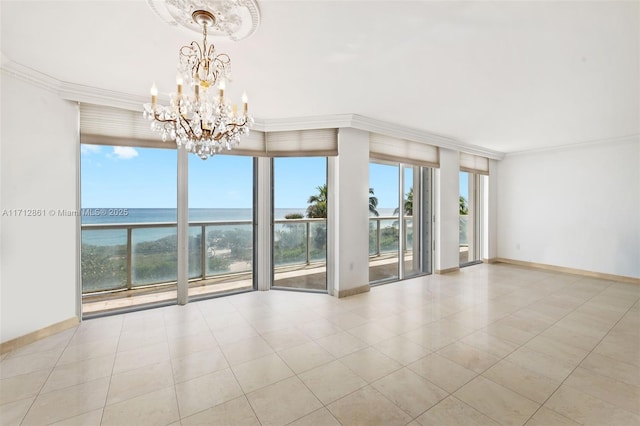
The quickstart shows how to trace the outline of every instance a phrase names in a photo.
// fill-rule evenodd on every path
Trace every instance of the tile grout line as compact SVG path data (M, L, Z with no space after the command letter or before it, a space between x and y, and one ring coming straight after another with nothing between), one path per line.
M213 338L217 344L219 349L227 364L229 370L242 393L242 395L251 409L253 414L260 425L262 424L253 406L247 397L246 393L242 387L235 373L229 360L216 336L214 331L209 324L205 319L205 323ZM248 320L238 311L236 306L232 305L235 313L236 311L244 320L248 322ZM254 328L252 324L248 323L250 327L252 327L260 336L260 333ZM203 316L204 320L204 315L199 306L198 309ZM180 415L180 422L182 421L182 417ZM199 412L205 411L212 407L206 409ZM222 402L225 403L232 400ZM197 413L191 414L196 415ZM176 396L177 398L177 391Z
M445 399L449 397L453 398L462 404L479 413L485 416L500 425L500 422L489 415L478 410L456 397L454 393L472 381L481 376L484 378L483 373L476 373L476 375L469 380L462 384L458 387L454 391L450 393L445 390L448 394L448 396L439 401L435 404L420 414L412 420L420 423L417 419L432 409ZM484 329L489 325L502 319L511 314L511 312L503 317L489 323L479 329L475 329L473 332L463 336L448 345L446 345L442 348L433 351L430 355L435 354L444 358L451 362L460 366L466 369L475 373L475 371L469 369L453 360L450 359L442 355L438 354L438 351L451 344L457 343L463 341L461 340ZM493 365L494 365L503 360L509 355L525 344L522 344L512 351L510 352ZM491 335L491 336L517 345L517 343L511 341L503 338ZM490 354L488 355L496 356L479 348L469 345L475 349ZM498 297L514 293L521 289L516 289L511 292L507 293ZM444 317L444 318L451 316L462 311L458 311ZM471 309L476 306L480 305L482 303L479 303L468 308ZM429 379L425 377L425 379L432 383ZM463 324L460 325L464 326Z
M553 391L530 417L526 420L524 424L530 421L540 409L545 406L548 401L553 397L566 381L580 366L588 356L592 354L594 349L600 345L610 332L622 319L632 308L633 305L627 309L620 317L609 329L597 343L593 347L580 361L572 370L562 381L558 387ZM580 307L584 305L603 292L613 284L611 282L607 287L602 290L585 301ZM565 417L569 418L560 413L557 413ZM578 422L571 418L568 419ZM575 308L573 312L579 308ZM599 400L601 398L595 398ZM550 410L552 409L546 408Z
M473 380L482 375L482 373L476 373L475 371L467 369L467 367L463 366L456 362L444 356L439 354L438 351L452 344L459 342L470 335L482 330L484 328L486 328L486 325L480 329L474 329L471 333L463 335L452 342L438 349L432 350L429 348L422 345L418 345L425 349L430 351L430 354L425 356L430 356L434 354L441 356L451 362L455 363L461 367L473 372L477 374L466 382L460 385L455 391L451 392L441 388L441 387L434 383L428 378L421 375L417 373L410 369L409 370L433 384L435 386L443 390L448 394L446 396L424 411L417 416L413 417L410 423L414 421L418 422L417 419L436 406L442 401L450 397L454 398L464 404L475 410L475 409L464 402L455 397L454 393L469 383ZM481 302L470 306L467 308L459 311L453 312L447 315L441 317L437 320L435 320L425 323L420 326L416 327L416 329L420 328L426 325L445 320L446 321L452 321L448 317L455 315L459 313L473 308L481 304ZM492 420L497 422L495 423L501 423L484 413L480 413ZM509 293L505 293L504 295L514 293L520 289L516 289ZM395 372L403 368L408 368L408 364L407 366L403 366L399 369L393 371ZM461 326L466 328L471 329L463 324L458 324ZM487 352L475 347L473 349L479 350L486 353ZM397 407L402 411L412 416L401 408ZM452 299L458 296L457 295L447 298ZM392 372L382 378L394 373ZM393 405L397 406L397 405L390 401ZM500 321L498 319L492 322ZM380 394L382 395L386 398L385 394ZM396 334L396 337L401 335ZM508 313L505 317L510 315ZM503 316L499 319L505 318ZM512 343L516 344L515 342L510 342ZM419 358L421 359L425 357ZM383 378L377 379L379 380Z
M74 332L67 342L64 348L60 353L60 354L51 368L47 377L43 382L30 405L27 411L26 411L19 424L22 425L27 417L33 406L38 398L40 397L42 390L51 376L61 358L65 351L69 346L69 344L78 331L80 324L75 327ZM64 418L60 420L65 420Z
M501 361L506 360L507 357L526 345L526 344L530 342L534 339L539 336L545 331L552 327L565 318L574 312L579 308L578 307L582 306L602 292L604 289L599 292L599 293L595 294L572 310L568 312L554 322L542 331L533 337L522 344L516 349L504 357ZM548 400L560 387L564 382L571 374L570 372L565 378L551 394L545 400L542 404L539 404L539 407L524 421L523 425L530 421L533 416L540 410ZM552 295L560 292L563 289L559 289L548 294ZM543 298L540 299L529 304L522 308L529 307ZM529 400L529 398L523 395L518 392L511 390L515 393ZM574 285L581 280L577 280L568 285L572 286ZM494 384L495 382L489 378L482 376L486 379L492 381ZM532 402L538 404L537 400ZM531 350L535 352L541 353L532 349Z
M173 388L175 399L176 406L178 414L178 422L181 424L182 417L178 397L177 384L175 380L174 371L174 358L171 353L171 350L169 346L169 340L167 330L167 326L168 326L166 317L163 312L163 320L165 335L167 342L169 354L169 362L171 369L171 377L173 384ZM202 318L203 316L199 308L197 308L199 313Z
M109 377L109 383L105 397L105 401L103 406L100 421L101 425L104 421L104 415L107 407L107 403L110 390L116 362L118 354L118 349L120 345L120 341L123 330L124 324L124 316L120 325L120 331L118 334L118 342L115 349L114 358L113 364L111 369L111 373Z
M474 408L465 402L456 397L454 394L456 392L477 378L480 377L506 389L528 400L538 404L536 401L533 401L527 397L504 386L488 378L483 375L486 371L500 362L505 361L508 356L509 356L524 346L529 342L542 333L542 331L534 336L533 337L521 344L519 344L508 339L504 339L501 337L495 336L488 333L487 334L499 339L518 345L518 347L505 355L490 367L486 369L481 373L479 373L471 379L456 389L457 390L450 394L459 401L484 415L499 424L501 424L501 422L489 415ZM486 325L482 328L475 331L471 335L478 331L484 330L489 325L499 321L516 312L529 306L545 298L547 296L543 296L543 297L523 306L512 312ZM545 330L549 328L556 323L566 316L570 314L569 312L552 324L548 326ZM457 342L461 341L464 337L465 338L469 336L465 336L455 341ZM522 289L519 289L507 294L512 294ZM452 360L449 360L459 365L461 365ZM548 294L553 294L560 290L556 291ZM527 422L530 419L527 419L523 424ZM534 413L538 411L539 407ZM479 348L475 348L479 350ZM465 368L467 367L461 366ZM540 280L543 281L544 279Z
M515 352L537 337L541 335L544 331L548 329L572 313L575 312L578 307L582 306L595 297L604 291L607 287L606 288L595 294L589 298L572 310L568 312L547 327L543 330L526 341L518 346L518 347L501 358L499 361L492 365L493 366L497 364L502 361L505 361L507 357ZM488 378L483 375L490 367L483 371L483 373L479 373L471 379L456 389L451 395L451 396L455 397L454 393L478 377L482 376L484 379L503 387L508 390L536 404L539 402L534 401L527 397L500 384ZM559 289L552 292L547 295L528 304L523 306L515 311L513 312L517 312L528 307L550 295L560 292L563 289ZM539 410L546 402L555 392L555 391L541 404L539 406L532 414L523 424L526 424ZM507 339L503 339L502 337L492 336L500 339L505 340L514 344L518 344L515 342L513 342ZM446 357L443 357L454 363L462 367L467 368L452 360ZM568 378L571 373L559 384L556 390L560 387L566 378ZM484 330L487 326L477 330L470 334L473 334L478 331ZM454 342L460 342L464 338L469 336L467 335L459 339ZM490 416L485 413L481 413L495 421L497 421ZM502 319L508 316L514 314L512 313L508 314L501 318ZM499 319L488 324L491 324L499 321ZM580 280L578 280L570 284L572 285ZM507 294L510 294L520 290L514 290L515 291ZM533 350L537 353L538 351ZM589 354L584 357L586 358ZM543 281L543 279L539 281ZM437 351L433 353L437 353ZM527 330L522 330L525 331ZM482 351L485 352L487 351ZM501 422L496 422L499 423Z

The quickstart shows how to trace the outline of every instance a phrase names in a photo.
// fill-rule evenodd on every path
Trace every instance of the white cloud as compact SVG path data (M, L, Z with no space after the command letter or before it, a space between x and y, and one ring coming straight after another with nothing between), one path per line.
M81 154L87 155L92 154L96 154L100 152L101 148L99 145L93 145L81 144Z
M130 147L123 147L117 146L113 148L113 152L118 159L122 159L126 160L131 159L138 156L138 153L134 148Z

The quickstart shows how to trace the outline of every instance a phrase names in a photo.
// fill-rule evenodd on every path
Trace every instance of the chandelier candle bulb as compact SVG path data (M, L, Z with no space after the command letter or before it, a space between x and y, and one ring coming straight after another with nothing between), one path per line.
M225 83L224 81L220 81L219 86L219 92L220 104L224 103L223 102L224 97Z
M242 96L243 108L243 109L245 116L248 110L248 98L246 92L244 92Z
M237 113L237 105L235 104L233 104L232 110L234 117Z
M177 92L178 96L180 96L182 95L182 91L183 81L182 77L178 76L176 79L177 88Z
M150 90L152 106L155 107L157 104L157 98L158 90L154 82Z

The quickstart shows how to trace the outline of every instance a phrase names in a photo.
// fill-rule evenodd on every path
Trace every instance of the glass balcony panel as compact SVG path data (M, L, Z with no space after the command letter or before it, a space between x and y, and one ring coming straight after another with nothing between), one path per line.
M212 276L225 275L231 273L251 272L253 268L253 245L252 224L246 224L220 225L210 225L206 226L206 276Z
M405 217L405 246L407 250L411 250L411 248L413 245L413 221L411 217Z
M188 275L190 279L200 278L202 275L202 264L201 260L202 248L202 226L189 226L189 264Z
M469 262L468 232L468 227L469 215L460 215L459 218L459 263L462 264Z
M405 239L405 249L403 258L404 262L404 273L406 277L418 274L420 272L419 253L420 248L418 238L414 238L414 223L412 217L405 217L405 227L404 231Z
M132 287L150 284L168 282L177 280L177 229L174 227L157 227L155 228L140 228L132 230Z
M327 233L326 220L319 222L310 222L309 225L310 229L309 234L309 242L310 246L309 250L310 254L310 262L326 262L327 244Z
M126 229L103 229L101 230L83 230L81 234L81 254L82 288L82 294L102 291L124 289L127 285L127 265L126 254L127 233Z
M302 264L306 263L306 257L307 227L305 221L299 221L294 218L283 223L274 223L274 267L296 264Z
M369 256L378 254L377 249L378 251L378 239L377 232L378 220L370 218L369 221Z
M380 220L381 232L381 236L380 247L381 253L389 253L398 252L399 237L399 220L396 218L392 219L384 219Z

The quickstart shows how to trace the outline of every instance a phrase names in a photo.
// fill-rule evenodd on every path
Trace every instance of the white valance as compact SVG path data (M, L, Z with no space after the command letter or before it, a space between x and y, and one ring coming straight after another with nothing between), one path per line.
M151 130L149 121L143 117L142 111L136 111L83 103L80 107L80 131L81 143L85 144L123 146L133 146L155 148L176 149L175 141L169 140L163 142L159 134ZM277 157L282 156L334 156L338 154L337 129L313 129L311 130L265 132L251 130L248 135L241 138L239 145L228 151L223 151L219 154Z
M419 142L411 141L392 137L374 133L370 133L369 148L370 158L379 160L399 162L403 163L429 167L439 167L439 152L437 147Z
M480 174L489 175L489 159L484 157L474 155L462 152L460 154L460 170L462 171Z
M150 122L144 118L142 112L83 103L80 107L80 136L82 144L150 147L155 148L176 149L175 143L167 141L164 144L158 134L150 129Z
M315 156L334 156L338 155L337 129L313 129L311 130L285 131L269 132L265 133L266 147L266 155L274 157Z

